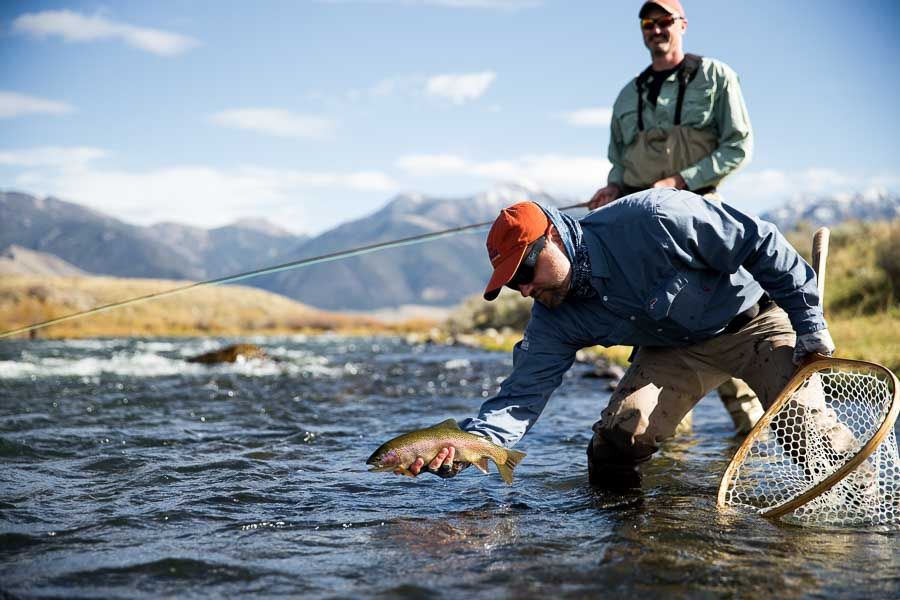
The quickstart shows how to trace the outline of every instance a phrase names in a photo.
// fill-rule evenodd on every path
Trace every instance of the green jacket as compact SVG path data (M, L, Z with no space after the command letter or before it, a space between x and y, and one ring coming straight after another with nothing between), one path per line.
M680 172L690 190L700 189L730 174L752 156L752 129L737 75L727 64L704 56L695 78L687 85L682 112L681 126L704 130L710 128L716 135L719 143L713 154L684 169ZM633 143L638 133L636 77L630 81L619 94L614 104L608 158L613 165L607 181L624 187L622 159L626 148ZM673 73L663 84L655 107L647 101L645 89L643 118L645 130L659 128L666 130L673 127L678 90L677 73Z

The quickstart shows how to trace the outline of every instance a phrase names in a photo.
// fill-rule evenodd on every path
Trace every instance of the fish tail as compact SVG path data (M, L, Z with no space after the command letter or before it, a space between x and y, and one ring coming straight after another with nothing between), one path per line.
M504 481L508 484L512 484L513 476L513 470L526 455L525 453L513 450L507 450L507 456L506 460L503 464L497 463L498 470Z

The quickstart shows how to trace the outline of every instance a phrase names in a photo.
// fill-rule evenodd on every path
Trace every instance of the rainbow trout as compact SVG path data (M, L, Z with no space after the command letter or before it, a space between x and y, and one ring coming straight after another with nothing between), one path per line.
M390 440L379 447L369 458L366 464L373 465L372 472L378 472L399 470L412 477L412 472L407 469L421 456L427 466L443 448L453 446L456 452L455 461L471 463L484 473L488 473L488 458L495 463L502 478L508 484L512 483L514 467L525 457L525 453L505 448L494 443L484 437L463 431L454 419L448 419L436 425L404 434Z

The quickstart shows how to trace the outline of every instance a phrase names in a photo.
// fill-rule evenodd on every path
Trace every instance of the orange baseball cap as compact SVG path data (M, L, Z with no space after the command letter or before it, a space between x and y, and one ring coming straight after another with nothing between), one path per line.
M484 293L484 298L489 301L494 300L498 295L502 287L512 279L525 255L528 246L547 232L550 222L541 208L533 202L520 202L502 210L489 232L486 243L489 256L494 271Z
M644 2L639 13L639 18L644 18L646 10L652 6L655 5L662 9L670 14L686 18L684 10L679 0L649 0Z

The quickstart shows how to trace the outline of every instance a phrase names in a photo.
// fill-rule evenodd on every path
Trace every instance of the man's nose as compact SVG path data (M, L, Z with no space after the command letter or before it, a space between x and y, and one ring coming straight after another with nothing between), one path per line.
M525 285L520 285L518 289L523 297L530 297L534 287L532 284L523 284Z

